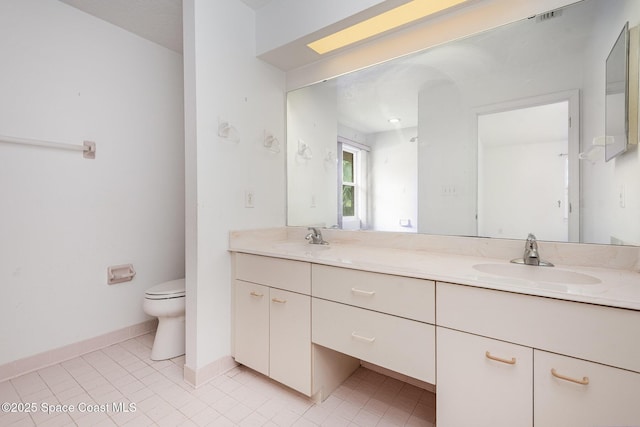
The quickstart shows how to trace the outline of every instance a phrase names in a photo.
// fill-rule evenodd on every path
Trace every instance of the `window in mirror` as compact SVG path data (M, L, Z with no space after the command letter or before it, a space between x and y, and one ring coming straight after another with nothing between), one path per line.
M342 194L342 211L343 217L351 217L355 216L355 193L354 170L354 153L344 150L343 153L343 159L342 163L343 167Z
M367 183L366 151L354 146L343 143L339 143L339 151L341 154L341 160L342 166L339 170L338 182L339 184L338 192L339 196L339 220L341 228L346 229L359 229L367 223L366 216L366 199L367 191L366 187Z

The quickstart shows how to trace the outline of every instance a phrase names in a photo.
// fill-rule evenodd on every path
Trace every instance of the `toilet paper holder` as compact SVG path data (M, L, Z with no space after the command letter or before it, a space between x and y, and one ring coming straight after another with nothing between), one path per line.
M108 285L120 283L132 280L136 274L132 264L124 264L126 265L109 266L107 274Z

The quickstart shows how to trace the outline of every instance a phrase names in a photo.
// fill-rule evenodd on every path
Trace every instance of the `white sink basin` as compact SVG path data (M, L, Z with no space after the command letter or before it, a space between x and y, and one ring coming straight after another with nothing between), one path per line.
M513 264L477 264L472 267L478 271L494 275L540 282L547 282L577 285L592 285L601 283L600 279L589 275L556 268Z
M312 244L305 242L283 242L274 244L274 248L288 252L309 253L324 251L329 249L332 247L329 245Z

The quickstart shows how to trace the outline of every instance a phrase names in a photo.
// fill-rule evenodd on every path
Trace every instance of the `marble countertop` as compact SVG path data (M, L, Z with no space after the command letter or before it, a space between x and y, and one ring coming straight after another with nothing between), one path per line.
M277 233L267 236L263 234L253 235L249 232L231 232L229 251L284 258L320 264L459 284L518 293L636 310L640 310L640 273L632 270L557 264L553 267L538 267L510 264L508 259L464 254L444 253L422 249L384 246L379 243L373 245L336 239L326 246L308 244L303 238ZM531 280L520 277L511 277L483 272L480 265L503 265L517 273L522 269L553 269L590 276L592 283L584 284L564 283L560 280Z

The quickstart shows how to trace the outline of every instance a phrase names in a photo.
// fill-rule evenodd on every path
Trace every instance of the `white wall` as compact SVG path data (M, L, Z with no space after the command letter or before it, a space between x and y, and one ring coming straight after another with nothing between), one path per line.
M278 226L285 224L285 178L284 149L276 155L263 147L264 130L272 133L282 142L284 138L284 73L255 58L255 12L238 0L183 0L185 47L185 107L187 206L186 226L187 284L187 368L197 372L227 357L231 352L231 279L228 234L230 230ZM237 129L240 140L238 144L223 140L217 135L219 118L227 121ZM244 198L245 190L254 191L255 208L245 208Z
M184 184L182 98L182 56L54 0L3 0L0 4L0 94L0 134L80 144L86 139L97 143L96 160L85 160L79 152L0 144L0 334L2 338L0 364L87 339L147 320L141 308L145 289L166 280L184 276ZM109 286L106 282L107 266L132 262L138 274L132 282Z
M418 132L419 136L418 155L418 231L424 233L454 235L476 235L475 215L476 211L476 150L469 122L470 117L468 101L464 97L464 92L455 81L435 81L419 93L418 108Z
M372 224L373 229L381 231L416 232L418 217L418 163L417 159L418 147L418 142L409 140L417 135L417 128L413 127L392 131L376 133L369 136L372 149L370 158L371 162ZM400 225L401 220L409 221L410 227Z
M290 160L287 164L287 190L288 194L287 217L289 226L323 226L330 227L337 223L338 200L337 185L337 161L337 149L338 129L336 103L336 89L334 85L319 84L300 89L289 93L287 99L287 155ZM313 157L309 159L297 154L301 143L308 145ZM333 157L327 159L329 153L333 153Z

